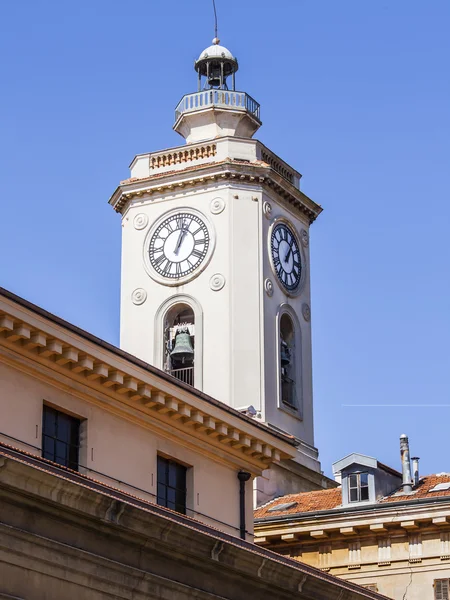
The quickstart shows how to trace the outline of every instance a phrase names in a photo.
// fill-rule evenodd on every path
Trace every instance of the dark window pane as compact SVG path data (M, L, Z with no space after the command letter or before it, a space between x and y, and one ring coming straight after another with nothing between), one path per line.
M44 458L50 459L57 463L74 469L78 469L79 452L79 433L80 421L73 417L49 407L44 406L43 412L42 445Z
M367 487L361 487L361 500L368 500L369 498L369 488Z
M358 492L357 488L350 488L349 493L350 498L350 502L357 502L358 500Z
M366 473L361 473L360 476L361 486L368 486L368 474Z
M43 438L43 446L44 458L46 458L50 460L53 460L54 455L55 451L55 443L53 438L44 435Z
M186 467L175 462L158 456L157 463L157 502L161 505L181 513L185 513L186 507Z
M56 440L56 451L55 453L57 458L58 458L66 460L67 456L67 444L58 440Z
M70 441L70 422L69 417L60 413L57 420L57 435L58 439Z
M175 505L176 499L176 493L175 489L171 488L167 488L167 502L171 504Z
M157 481L167 483L166 476L167 465L168 461L167 460L163 458L158 456L157 463Z
M56 411L48 407L44 406L43 413L43 432L48 435L54 437L56 436Z
M168 485L172 487L177 487L178 465L173 464L172 462L169 466L168 477Z
M353 474L349 476L349 486L352 488L356 488L357 486L357 475Z

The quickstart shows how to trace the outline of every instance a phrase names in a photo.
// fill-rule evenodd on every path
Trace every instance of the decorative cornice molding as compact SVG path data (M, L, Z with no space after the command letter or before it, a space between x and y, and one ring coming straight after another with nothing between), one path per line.
M237 181L241 184L262 185L273 190L298 212L307 217L308 223L312 223L322 211L321 207L282 177L272 167L255 163L243 163L229 159L225 161L198 166L179 171L160 173L143 179L129 180L124 181L115 191L109 202L117 212L123 213L133 199L142 200L155 194L174 192L187 188L191 189L209 182L232 182Z
M258 471L267 468L272 462L295 456L295 447L274 437L270 431L265 432L255 425L199 398L194 389L190 393L175 380L169 382L151 372L140 369L123 359L119 361L114 355L94 343L88 345L69 331L56 332L54 327L47 327L43 318L38 325L35 319L27 319L23 311L16 313L11 306L9 311L4 305L0 307L0 348L5 347L24 357L55 371L62 372L70 379L113 397L147 414L151 414L155 420L167 425L168 420L174 422L174 435L179 428L216 447L223 445L232 456L241 456Z

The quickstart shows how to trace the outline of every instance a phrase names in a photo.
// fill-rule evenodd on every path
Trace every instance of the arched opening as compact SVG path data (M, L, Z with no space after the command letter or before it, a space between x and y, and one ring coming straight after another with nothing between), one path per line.
M294 324L291 318L287 313L281 315L279 328L280 334L280 372L281 394L281 401L285 404L292 408L297 408L296 389L296 368L295 345L295 331Z
M184 303L172 305L164 316L163 345L163 369L168 373L187 384L194 386L195 352L195 315L192 307Z

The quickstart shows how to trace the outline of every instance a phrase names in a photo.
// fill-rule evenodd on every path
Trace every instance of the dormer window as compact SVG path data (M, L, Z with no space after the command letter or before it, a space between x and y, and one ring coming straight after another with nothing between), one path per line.
M348 475L349 502L358 502L365 501L369 500L369 488L368 473L356 473Z

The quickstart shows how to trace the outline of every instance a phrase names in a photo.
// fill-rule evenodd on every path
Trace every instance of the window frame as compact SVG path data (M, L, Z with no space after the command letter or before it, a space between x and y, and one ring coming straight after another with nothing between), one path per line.
M53 406L43 404L42 416L41 447L42 457L62 466L76 471L80 470L81 430L83 420ZM53 413L54 419L54 435L49 429L46 416ZM63 444L65 447L65 457L58 455L58 445ZM53 451L46 450L46 440L53 440ZM63 426L69 435L65 438L63 432ZM75 443L72 441L75 437Z
M434 600L450 600L450 578L438 578L440 579L435 579L433 584L434 590ZM443 584L444 581L447 589L441 589L438 596L438 584Z
M369 473L366 471L360 471L362 472L349 473L347 478L348 498L348 503L366 502L370 500L370 494ZM366 476L367 480L367 483L363 485L361 483L361 476ZM357 490L357 499L352 499L352 490ZM362 498L362 489L367 490L367 498ZM353 477L356 477L356 486L352 486L351 483Z
M187 503L187 488L189 467L171 458L158 454L157 459L156 496L156 501L158 505L175 511L186 516L188 510ZM169 490L175 492L175 498L173 501L168 499L168 494ZM175 473L176 484L174 485L169 482L172 474ZM160 471L164 466L164 481L160 481ZM181 476L182 482L182 488L178 484L178 477ZM162 488L164 493L159 493ZM181 502L180 497L177 493L181 494Z

